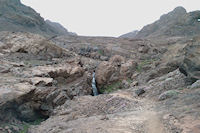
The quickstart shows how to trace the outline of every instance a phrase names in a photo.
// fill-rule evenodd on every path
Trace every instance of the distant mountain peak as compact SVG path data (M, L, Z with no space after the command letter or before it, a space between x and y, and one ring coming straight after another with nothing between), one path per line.
M159 20L153 23L143 27L141 31L135 36L138 38L148 37L165 36L189 36L197 34L200 34L200 23L198 22L198 18L200 18L200 11L196 11L187 13L186 9L180 6L178 7L177 7L172 11L168 13L161 16Z
M186 9L184 7L180 6L176 7L173 11L173 12L180 13L187 13Z

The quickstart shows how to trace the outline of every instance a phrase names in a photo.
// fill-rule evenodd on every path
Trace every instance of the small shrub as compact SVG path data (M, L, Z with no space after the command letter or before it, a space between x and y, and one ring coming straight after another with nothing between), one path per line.
M136 70L138 72L142 72L143 70L143 68L144 66L153 64L154 61L156 61L156 59L146 59L148 60L144 60L138 63Z
M22 125L19 126L23 127L23 131L22 129L19 133L28 133L28 130L31 125L38 125L43 121L45 120L41 118L38 119L34 121L29 123L25 123Z
M103 56L104 55L104 51L100 49L99 51L98 49L98 53Z
M25 125L21 125L23 126L23 130L22 130L18 133L27 133L28 132L28 128L31 126L28 124L23 124Z
M184 88L178 88L178 90L184 90Z
M111 93L120 89L121 89L122 83L121 81L117 81L119 82L114 82L111 84L104 86L101 90L100 88L100 93L105 94Z
M129 78L128 77L127 81L130 85L132 82L133 81Z

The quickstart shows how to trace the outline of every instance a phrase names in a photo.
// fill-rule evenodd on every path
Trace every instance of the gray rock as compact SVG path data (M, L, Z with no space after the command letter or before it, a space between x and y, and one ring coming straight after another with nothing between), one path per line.
M158 101L166 100L167 99L178 95L178 91L172 90L168 90L170 91L167 91L161 94L158 99L160 100Z
M145 90L143 89L139 89L135 91L135 93L138 97L139 96L145 93Z
M36 113L31 106L31 104L30 106L27 102L27 104L20 105L17 111L19 112L19 115L20 119L27 121L34 121L35 119L36 117L37 119L37 114Z
M190 86L190 89L195 89L200 88L200 80L198 80Z
M191 83L194 83L195 81L200 79L200 52L199 54L200 48L200 44L198 40L197 42L190 44L189 44L184 48L184 52L185 54L184 59L181 65L180 66L180 71L187 76Z
M58 106L59 105L61 105L65 103L67 99L71 99L67 96L66 92L61 92L53 101L54 104Z

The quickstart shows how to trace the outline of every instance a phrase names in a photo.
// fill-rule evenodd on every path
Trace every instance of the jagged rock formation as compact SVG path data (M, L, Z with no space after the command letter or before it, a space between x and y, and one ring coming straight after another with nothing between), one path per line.
M71 99L75 96L80 95L88 95L92 93L92 90L88 81L90 78L84 68L79 64L80 60L75 53L71 52L66 49L61 48L57 46L52 42L42 36L37 34L27 33L20 33L1 32L1 43L0 72L0 88L1 92L0 99L0 107L1 105L0 113L5 115L0 116L0 125L13 121L22 120L28 122L35 121L36 119L47 118L51 113L53 108L55 108L60 105L64 104L67 99ZM23 124L19 121L18 125L19 124ZM8 113L10 115L6 115Z
M118 37L121 38L133 38L137 35L139 31L138 30L134 30L134 31L124 34Z
M46 35L55 35L68 34L67 30L63 27L59 26L59 27L48 23L49 22L45 22L43 18L35 11L31 8L22 4L20 1L21 0L0 0L0 31L13 31L17 32L22 31L29 32Z

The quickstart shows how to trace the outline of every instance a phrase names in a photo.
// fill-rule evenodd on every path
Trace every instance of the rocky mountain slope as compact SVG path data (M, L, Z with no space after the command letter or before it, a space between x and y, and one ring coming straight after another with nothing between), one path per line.
M51 38L36 34L24 32L0 32L0 133L200 133L200 98L200 78L199 73L200 59L199 61L200 54L198 50L200 45L200 35L190 36L167 36L163 38L143 38L137 39L104 37L60 36L55 36ZM94 69L96 72L96 79L98 90L101 95L93 96L91 84Z
M57 31L59 35L68 35L66 34L71 35L75 35L75 36L78 34L70 32L66 29L64 28L66 27L64 27L60 24L56 22L53 22L49 20L46 20L45 22Z
M69 34L67 30L63 27L58 24L57 25L47 22L45 22L43 18L35 11L31 8L22 4L20 1L21 0L0 0L0 31L13 31L17 32L21 31L34 33L46 35L56 35Z
M80 133L78 132L95 133L101 132L110 133L132 132L141 133L166 133L199 132L199 102L199 77L195 76L195 81L192 73L198 73L198 69L193 69L191 65L195 57L199 57L199 53L194 51L193 46L195 47L200 43L198 37L190 39L186 38L169 38L159 43L158 39L155 44L152 40L130 39L87 37L67 37L63 36L54 38L52 41L39 35L28 33L22 33L0 32L1 47L0 54L0 87L1 91L0 100L0 132L18 132L37 133L42 132L47 133L68 132ZM98 84L100 95L93 98L91 84L93 70L96 70L96 80ZM196 68L198 68L198 60L196 60ZM189 56L191 53L195 53L193 57ZM114 54L108 54L107 50ZM188 82L191 78L193 82ZM73 46L68 45L73 43ZM108 49L110 47L115 49Z
M137 30L130 32L120 36L118 37L122 38L133 38L137 35L139 31Z
M161 16L160 19L153 23L143 27L142 30L139 31L135 38L142 38L159 37L166 36L170 37L175 36L187 36L198 35L200 32L200 23L198 20L200 17L200 11L187 12L183 7L177 7L172 11L166 14Z

